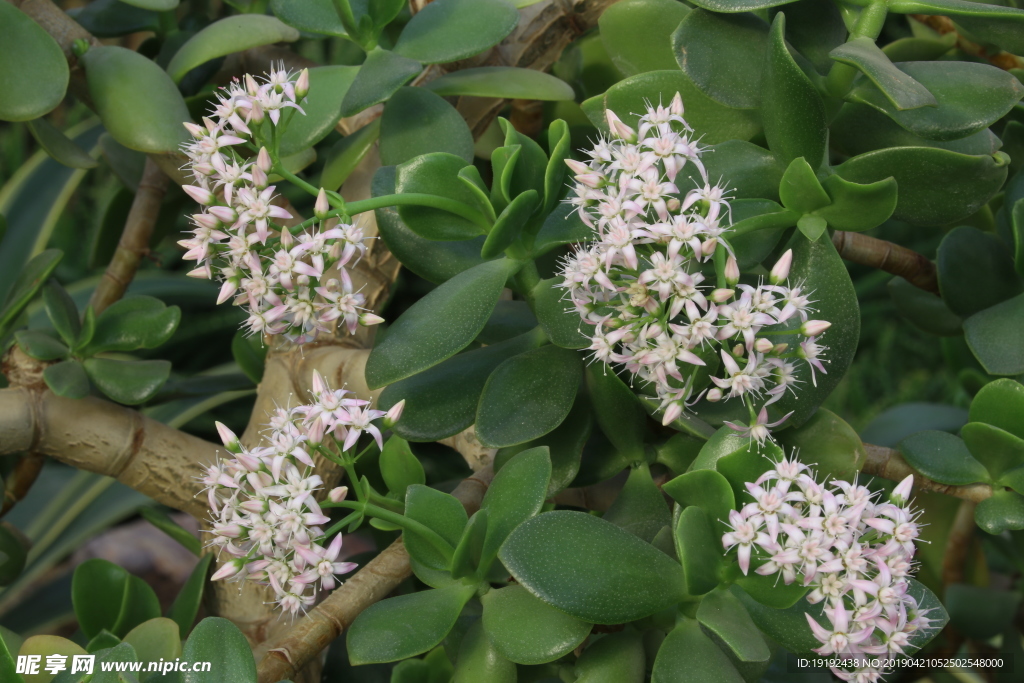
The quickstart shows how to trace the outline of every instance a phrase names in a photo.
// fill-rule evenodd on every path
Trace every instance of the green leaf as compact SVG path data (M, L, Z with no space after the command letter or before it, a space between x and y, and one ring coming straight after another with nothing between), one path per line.
M372 605L357 616L348 631L346 643L350 662L354 665L395 661L423 653L438 645L453 627L463 607L475 593L474 586L454 585L441 589L427 590L384 600Z
M485 238L483 234L471 240L439 241L425 238L412 231L402 220L396 207L386 207L375 211L378 228L387 247L407 268L430 282L441 283L470 268L484 262L479 253ZM395 167L381 167L373 177L373 196L380 196L393 193L395 185Z
M732 487L737 504L741 506L752 499L745 486L745 483L754 481L785 454L777 444L769 442L759 446L747 439L740 436L726 425L719 429L706 441L690 467L690 471L705 469L717 470L727 479Z
M381 118L375 119L336 143L327 154L319 184L323 187L335 191L339 189L369 152L379 138L380 132Z
M175 83L180 82L189 71L213 59L252 48L282 42L294 42L300 38L299 32L276 18L260 14L240 14L221 19L210 24L191 37L175 54L167 66L167 72Z
M682 567L664 553L630 533L602 519L581 512L555 511L542 514L523 523L506 540L499 557L519 583L540 599L562 611L591 623L618 624L643 618L674 605L686 596Z
M767 199L776 201L780 199L778 193L782 177L788 166L763 147L741 140L730 140L713 146L702 158L709 178L728 178L730 184L736 188L735 194L738 199ZM677 178L676 183L678 187L686 187L688 175L690 186L704 184L696 168L684 167Z
M64 97L69 81L69 70L67 61L59 45L42 27L13 5L6 3L0 7L0 43L5 47L0 54L0 71L3 75L3 87L6 94L0 105L0 120L13 121L27 121L38 118L48 113L60 104Z
M780 609L762 604L751 597L737 585L729 589L743 604L752 620L759 630L787 649L796 654L808 653L821 645L813 635L805 616L809 614L824 625L828 622L821 614L822 610L821 605L810 605L804 599L787 608Z
M705 635L697 621L687 618L680 621L662 642L655 660L651 679L652 683L742 683L744 679L726 655L709 636Z
M456 662L453 683L476 683L484 681L491 683L515 683L518 679L516 665L501 655L483 629L482 620L477 620L468 630L461 641Z
M379 399L381 409L388 409L403 399L407 402L401 420L394 426L394 431L404 438L414 441L436 441L457 434L472 425L475 420L478 402L488 377L495 368L507 359L541 345L537 335L528 333L503 342L468 351L457 355L427 370L387 386Z
M21 574L26 564L27 549L21 539L4 523L0 528L0 586L7 586L14 582Z
M473 195L475 208L482 212L489 223L493 223L497 219L487 189L479 170L475 165L468 165L461 169L457 176L459 180Z
M797 52L808 60L819 73L826 74L833 64L829 54L833 49L843 44L848 39L848 31L841 12L835 4L813 0L800 0L785 7L787 41Z
M1024 289L1024 283L1016 274L1012 260L1003 242L994 235L970 226L960 226L947 233L939 246L937 261L939 287L945 301L954 313L966 317L1020 294Z
M1021 600L1019 593L992 588L975 586L961 583L948 585L945 592L944 603L949 613L951 626L967 637L981 641L988 640L1003 632L1012 622Z
M673 35L673 47L678 65L702 92L718 103L737 109L754 109L760 104L762 71L761 66L765 61L768 44L768 26L762 19L751 14L718 14L697 8L686 15Z
M597 424L608 439L622 455L630 461L638 461L643 458L647 421L646 413L635 394L616 374L612 369L602 364L587 364L585 376L587 389L594 411Z
M874 85L866 84L854 88L847 96L848 100L864 104L884 113L901 126L915 134L928 139L945 140L959 139L983 130L1005 115L1024 96L1024 86L1010 73L992 65L954 61L908 62L898 64L899 72L907 74L923 84L934 95L938 106L900 111Z
M826 206L831 203L831 199L815 176L814 171L804 157L797 157L791 162L783 175L779 188L779 194L783 205L788 209L802 213L809 213Z
M802 586L798 581L790 584L780 583L777 576L763 576L751 571L747 576L740 575L735 579L735 583L760 604L776 609L788 609L797 603L810 591L809 587ZM734 573L738 573L738 567L734 565L729 567Z
M117 46L92 47L80 60L85 69L91 98L106 130L121 144L130 149L148 153L176 152L189 137L181 123L192 120L184 101L175 84L158 65L136 52ZM132 106L125 106L125 102L132 102Z
M901 111L924 107L934 107L938 106L935 96L924 86L904 71L896 67L870 37L856 37L831 51L830 55L835 61L850 65L863 72L895 109Z
M970 422L960 431L963 440L973 456L984 466L993 479L998 479L1006 472L1024 464L1024 440L1006 431L988 424L977 422Z
M455 108L439 96L424 88L403 87L394 93L385 105L380 126L380 147L381 163L385 165L398 165L420 155L435 152L445 152L456 155L468 164L473 158L473 138L467 125Z
M949 309L948 305L938 296L914 286L901 277L894 277L887 285L891 299L899 313L916 327L926 332L941 336L960 336L963 332L962 328L963 320Z
M797 222L797 226L801 233L811 241L817 241L826 230L828 226L826 221L821 217L814 215L804 215L799 218Z
M138 405L150 399L166 381L170 374L171 362L165 360L127 361L104 358L89 358L84 361L85 372L100 391L115 401L127 405Z
M107 308L96 320L96 328L91 341L83 351L83 355L93 355L101 352L122 351L132 351L142 348L155 348L166 342L177 328L180 318L180 309L176 306L167 307L161 300L150 296L132 296L118 301Z
M474 575L480 563L483 547L488 525L488 515L486 509L482 509L473 514L463 532L455 549L451 564L451 579L461 579Z
M966 485L990 480L987 470L971 453L962 439L943 431L926 430L913 434L900 442L898 448L908 463L924 476L941 483L952 485Z
M200 609L210 567L214 559L213 553L202 556L182 587L168 611L168 617L178 625L179 632L178 637L184 639L188 634Z
M498 122L505 135L505 148L511 150L518 147L520 152L516 161L505 168L501 176L501 190L510 202L518 195L533 189L540 195L545 192L545 179L549 159L538 143L531 138L518 132L507 119L499 117Z
M56 280L51 280L43 290L43 298L47 314L54 327L68 346L74 346L79 336L81 325L77 307L65 289Z
M1024 424L1019 417L1024 414L1024 385L1012 379L999 379L985 385L974 397L970 406L969 419L973 422L982 422L1004 430L1020 438L1024 438Z
M262 380L268 348L263 342L261 335L246 335L243 330L239 330L232 339L231 348L232 356L242 371L254 384L258 384Z
M743 12L787 5L795 0L695 0L692 4L713 11L727 13Z
M549 213L534 239L533 256L540 256L559 246L589 241L594 239L594 230L585 224L571 205L563 203L558 205Z
M521 524L539 512L546 498L551 474L551 462L547 447L538 447L519 453L506 463L498 472L482 500L481 508L487 511L487 531L482 550L482 565L486 569L510 533Z
M553 661L574 650L590 633L592 624L564 613L539 600L522 587L515 585L487 592L482 598L483 608L482 624L485 632L497 650L506 658L515 663L529 665L541 664Z
M858 184L847 181L837 175L831 175L824 180L823 185L831 200L830 204L815 211L816 215L826 220L830 226L837 230L862 231L879 226L893 214L898 200L897 184L893 177L867 184Z
M797 212L787 209L770 200L762 199L736 199L731 204L733 222L730 243L735 253L741 272L757 265L772 253L786 230L796 224L800 217Z
M563 101L572 100L574 96L571 86L560 79L548 74L530 68L500 67L480 67L464 69L445 74L425 85L426 88L441 96L461 96L490 97L510 99L526 99L546 101Z
M165 661L173 661L182 655L182 647L178 625L171 619L163 617L157 617L141 623L126 634L123 641L131 646L137 657L137 661L147 664ZM154 675L149 678L158 677Z
M690 8L674 0L624 0L607 8L599 19L600 37L613 64L624 74L629 76L652 71L678 68L672 46L672 35L678 25L689 12Z
M142 622L159 615L159 604L151 588L140 579L129 574L122 568L108 561L97 558L85 561L76 568L72 580L72 599L79 625L86 637L90 639L105 629L120 637Z
M151 507L145 507L140 511L142 516L155 527L169 536L197 556L201 556L202 546L198 538L181 526L159 508Z
M39 118L28 122L28 127L33 136L39 144L53 159L66 166L79 169L87 169L96 167L99 163L87 152L44 118Z
M181 677L182 683L251 683L257 679L256 664L246 639L238 627L226 619L217 617L206 617L195 627L184 646L182 654L182 660L189 663L210 662L209 671L195 671L206 667L190 667L192 671L182 673Z
M548 339L557 346L570 349L583 349L590 345L591 341L583 332L583 322L573 304L566 299L566 291L560 286L563 278L556 277L539 281L530 293L537 318Z
M767 662L771 653L760 632L751 619L746 609L740 601L726 589L718 588L704 597L698 608L696 616L697 620L714 637L726 646L740 662Z
M40 360L53 360L67 358L70 352L69 348L53 336L52 332L40 330L20 330L15 333L15 339L22 351L31 357Z
M819 92L793 59L784 42L785 16L779 12L773 21L767 52L763 62L760 110L764 126L764 133L770 150L785 163L802 156L814 169L824 164L828 133L825 108Z
M956 44L958 36L955 32L939 35L934 38L914 37L900 38L882 47L882 52L893 62L924 61L936 60L949 52Z
M984 130L967 137L950 141L937 141L920 137L900 126L883 113L865 105L850 102L843 105L830 127L830 143L837 149L851 156L891 147L930 147L970 155L993 155L1004 145L990 130Z
M459 179L459 173L466 165L465 160L458 156L443 152L435 152L416 157L398 166L396 176L395 192L400 194L415 193L434 195L461 202L468 207L474 207L478 196ZM423 237L436 240L460 240L472 238L487 231L478 223L441 209L409 205L398 207L398 213L404 223L412 230Z
M528 190L513 198L497 219L494 224L481 250L481 257L487 259L493 258L503 253L519 236L529 220L540 204L540 199L536 190Z
M503 0L435 0L416 14L404 28L394 47L396 53L426 64L451 62L471 57L499 43L515 29L519 19L519 13L513 6Z
M505 361L495 369L486 382L477 411L476 424L477 436L484 445L495 447L516 445L544 435L556 428L570 411L579 386L582 368L578 353L549 345L516 356Z
M695 506L705 511L710 520L728 521L730 511L736 509L736 501L732 487L727 479L717 471L710 469L702 469L684 473L663 484L662 490L682 506Z
M830 479L843 480L853 480L866 463L867 453L856 431L846 422L834 413L824 408L819 408L805 423L797 428L784 430L779 436L779 443L787 450L795 450L800 453L813 454L816 469L818 473Z
M407 490L405 497L405 516L426 526L436 532L453 547L457 547L468 523L466 511L460 502L452 496L420 484L412 484ZM450 570L449 564L434 546L413 532L406 530L402 533L404 542L411 557L421 564L429 568L439 570Z
M136 7L117 0L95 0L82 7L70 9L66 12L90 33L99 38L117 37L141 31L151 31L155 32L159 30L159 16L157 12Z
M56 268L63 256L63 251L51 249L42 252L33 258L19 273L6 297L4 304L0 311L0 336L6 336L6 327L18 317Z
M889 5L889 11L911 14L915 13L948 15L954 17L957 23L986 42L994 42L1008 51L1015 53L1024 53L1024 40L1021 36L1021 25L1024 21L1024 12L1015 8L975 2L968 0L893 0Z
M378 340L366 362L366 380L371 387L378 388L405 378L434 366L452 356L472 342L485 325L514 266L510 261L500 260L480 264L455 276L429 293L404 312L387 330L383 340Z
M123 0L126 4L140 8L159 12L173 10L179 6L181 0Z
M295 2L291 0L270 0L270 7L274 15L284 23L303 32L321 34L340 37L347 35L331 0L305 0L301 2Z
M859 183L871 183L890 177L895 178L899 189L899 197L893 217L917 225L944 225L961 220L973 214L999 191L1006 177L1008 159L1004 154L970 156L944 150L919 147L898 147L875 151L853 157L837 167L835 172L845 179Z
M718 586L723 552L719 537L714 530L710 518L706 512L698 507L693 506L683 509L678 518L675 529L677 552L685 574L685 583L687 592L694 595L703 595Z
M359 68L354 66L323 66L309 69L309 94L302 104L304 114L297 114L292 118L284 132L280 137L279 153L283 158L295 155L315 145L326 137L334 128L341 116L342 101L356 78Z
M567 172L565 161L571 154L571 137L568 124L564 120L558 119L551 123L548 130L548 143L549 153L544 178L544 199L543 210L544 214L549 214L557 205L560 199L564 197L567 190L565 179Z
M4 679L15 683L19 683L20 676L17 672L15 656L21 646L20 637L8 630L0 627L0 661L0 674Z
M76 643L63 637L48 635L37 635L26 638L17 654L21 656L37 655L41 657L40 670L44 672L44 663L47 656L58 654L70 658L76 655L85 655L86 651ZM25 675L24 679L17 673L13 681L17 683L23 682L28 683L48 683L54 676L44 673L32 675ZM100 667L95 667L98 672ZM100 677L96 676L94 680Z
M676 92L680 93L686 108L686 119L695 129L701 131L705 143L715 144L730 140L749 140L761 132L760 117L756 110L732 108L712 99L694 84L690 74L673 69L643 73L625 79L610 87L601 100L602 108L612 110L628 125L635 127L639 113L644 111L647 102L668 104ZM704 162L715 161L713 153L704 156ZM602 127L606 126L602 112ZM729 176L724 176L733 182L737 182Z
M54 365L49 366L44 369L43 376L49 388L56 394L68 398L79 399L89 395L89 379L81 363L76 360L66 360Z
M591 642L574 664L574 672L577 677L576 683L641 683L645 680L646 658L641 634L631 629L611 634Z
M671 525L672 517L662 492L652 479L649 467L645 462L631 470L622 491L602 518L650 543L662 528Z
M348 90L342 103L341 115L346 117L353 116L373 105L387 100L401 87L422 71L422 65L417 61L378 47L369 52L358 73L355 80Z
M997 535L1009 530L1014 531L1024 530L1024 495L1006 489L995 491L991 497L980 502L975 511L975 521L982 530L990 534Z
M995 375L1018 375L1024 372L1024 348L1016 341L1024 337L1024 293L973 315L964 321L965 338L971 350L988 373Z
M397 494L403 500L408 487L415 484L422 485L426 483L425 473L422 465L412 452L407 441L399 436L393 435L387 440L381 453L379 463L381 474L390 492Z

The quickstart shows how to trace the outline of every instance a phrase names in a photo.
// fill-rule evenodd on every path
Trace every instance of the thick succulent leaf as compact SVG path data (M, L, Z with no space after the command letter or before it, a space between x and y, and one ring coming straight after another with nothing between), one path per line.
M530 218L540 205L540 198L536 190L531 189L515 196L496 219L481 249L481 257L487 259L496 257L501 254L518 239Z
M696 9L687 14L673 35L673 46L678 64L699 89L713 100L728 107L752 110L760 104L762 69L768 45L768 26L762 19L752 14L722 14Z
M838 230L855 231L863 231L879 226L892 215L897 205L898 195L897 183L892 177L872 183L860 184L847 181L837 175L831 175L824 180L823 185L831 200L830 204L814 212L818 216L826 220L830 227Z
M970 422L961 429L961 436L970 452L985 468L994 480L999 480L1004 473L1024 465L1024 440L1000 428L980 422Z
M982 422L1002 429L1024 440L1024 424L1019 417L1024 414L1024 385L1012 379L999 379L987 384L975 395L970 407L969 419L973 422Z
M326 157L320 179L320 186L335 191L339 189L374 146L380 135L381 118L376 118L358 130L345 137L333 146ZM391 172L393 176L393 168L385 167ZM393 177L391 183L393 191Z
M298 3L291 0L271 0L270 7L274 15L283 22L294 28L307 33L314 33L340 37L347 35L331 0L304 0Z
M465 509L459 501L452 496L420 484L415 484L409 487L405 495L405 514L408 518L421 523L437 533L453 547L457 546L468 521ZM421 564L433 569L444 570L450 569L446 560L434 546L414 532L407 530L403 532L403 539L411 557Z
M814 0L800 0L770 11L769 16L775 12L784 11L786 18L786 40L796 51L810 62L819 73L826 75L833 63L829 55L831 51L845 42L848 37L848 31L839 8L833 3Z
M180 145L189 138L182 122L192 120L183 98L172 80L158 65L137 52L116 46L91 47L80 60L85 69L90 95L106 130L121 144L130 149L150 153L177 152Z
M150 399L168 379L172 364L165 360L131 361L117 360L106 358L89 358L83 362L86 373L99 390L115 401L128 405L138 405Z
M924 107L934 107L938 106L935 96L923 85L893 64L871 38L860 37L849 41L830 52L833 60L858 68L877 88L888 100L895 109L901 111Z
M27 121L38 118L50 112L63 100L69 80L69 70L67 61L59 45L42 27L13 5L5 2L0 8L0 42L3 46L0 56L0 72L5 95L0 103L0 120L13 121Z
M486 593L482 598L483 608L482 624L485 631L497 650L506 658L519 664L534 665L553 661L573 650L590 634L592 624L564 613L540 600L521 586L513 585Z
M189 71L215 58L256 47L281 42L292 42L299 39L299 32L276 18L260 14L240 14L221 19L207 26L190 38L175 54L167 66L167 72L176 84L181 81Z
M867 453L856 431L845 421L834 413L824 408L819 408L800 428L784 430L779 436L779 442L788 450L804 453L813 454L816 469L821 475L838 480L853 480L864 465L867 458Z
M678 25L691 9L675 0L624 0L608 7L599 19L600 37L613 64L624 74L628 76L659 70L670 70L678 68L672 46L672 35Z
M93 168L99 164L90 154L43 117L28 122L28 127L33 136L42 148L54 159L60 163L71 168L84 169Z
M1019 375L1024 373L1024 348L1018 341L1024 337L1024 293L975 314L964 321L964 331L968 346L988 373L995 375Z
M378 47L369 52L358 73L342 102L341 115L347 117L352 116L375 104L385 101L400 88L422 71L422 63Z
M518 679L516 664L507 659L499 652L483 629L482 620L477 620L468 628L459 645L454 675L451 683L476 683L480 681L487 681L493 683L515 683Z
M990 534L999 535L1006 531L1015 531L1024 530L1024 496L1014 491L1002 489L994 492L993 496L980 502L975 511L975 521L982 530Z
M323 66L309 69L310 88L308 96L302 104L305 115L297 114L292 118L280 140L279 154L283 157L297 154L317 144L331 132L341 116L340 112L343 99L356 77L360 67L348 66Z
M706 168L709 178L721 178L735 188L735 197L739 199L764 199L779 201L779 186L788 165L763 147L741 140L730 140L713 146L702 158ZM676 180L676 185L681 189L685 190L695 186L703 186L703 181L696 169L686 165L682 170Z
M210 662L210 670L205 672L205 667L197 667L181 676L182 683L244 683L256 680L256 663L246 640L240 629L227 619L216 617L207 617L196 626L183 647L182 660L192 665L199 662Z
M922 106L915 108L894 105L890 92L868 83L855 87L847 96L848 100L872 107L884 113L910 132L925 138L939 140L956 140L982 131L1005 115L1024 95L1024 85L1010 73L993 65L954 61L935 61L931 62L906 62L897 64L898 71L924 86L935 98L938 106Z
M643 618L675 604L686 596L682 567L665 554L631 534L602 519L580 512L554 511L534 517L518 527L507 539L499 555L502 561L519 583L536 596L564 612L592 623L618 624Z
M518 23L519 14L515 7L504 0L436 0L418 12L404 28L394 48L396 54L428 64L450 62L471 57L497 44L512 32Z
M133 296L119 300L111 305L98 316L91 340L87 347L81 352L87 357L101 352L121 352L155 348L166 342L178 327L181 315L180 309L176 306L167 307L161 300L150 296Z
M671 513L660 488L656 485L652 479L649 467L645 462L631 470L623 489L605 514L604 519L650 543L661 530L671 525Z
M508 277L514 270L514 262L500 260L481 264L459 274L432 291L409 308L388 328L383 340L379 338L367 361L365 378L371 387L378 388L425 370L447 359L470 344L483 328L495 306Z
M534 239L533 254L539 256L561 245L585 242L594 239L594 230L585 224L571 205L562 203L556 206L552 212L548 215Z
M602 363L591 363L586 366L585 378L587 391L594 410L597 425L620 454L629 461L638 461L643 458L647 421L646 412L636 395L615 372L614 369Z
M989 481L990 477L984 465L976 459L961 438L945 431L925 430L914 434L901 441L898 447L903 456L914 469L930 479L945 484L957 486Z
M662 642L655 660L651 679L652 683L742 683L744 679L725 653L709 636L705 634L696 620L683 618Z
M940 141L923 138L902 127L885 114L866 105L847 101L833 120L830 129L830 145L851 156L892 147L931 147L969 155L993 155L1004 145L989 128L958 140Z
M571 86L555 76L531 69L512 67L477 67L450 72L428 83L424 86L440 96L466 96L540 100L545 101L561 101L572 100L574 96Z
M562 280L556 277L540 281L531 292L535 311L538 320L549 340L554 344L563 348L582 349L590 346L591 340L584 333L584 324L572 303L566 299L566 292L560 285Z
M452 106L439 96L423 88L402 87L386 102L380 125L380 147L381 163L385 165L398 165L420 155L435 152L444 152L458 156L468 163L473 159L473 138L464 120Z
M974 2L970 0L894 0L888 4L889 11L910 14L935 14L952 16L955 21L981 40L994 43L1006 50L1016 54L1024 54L1024 11L1010 7L993 4Z
M397 167L395 186L396 193L417 193L434 195L461 202L469 208L477 203L477 195L459 179L459 173L466 165L464 158L445 152L434 152L413 158ZM399 206L398 212L403 222L420 236L441 241L467 239L475 237L486 231L483 226L473 221L441 209L411 205Z
M141 31L159 31L159 16L157 12L133 6L119 0L95 0L82 7L70 9L66 12L91 34L99 38L117 37Z
M1014 264L1004 244L998 237L970 226L959 226L945 236L939 246L937 264L939 287L944 300L952 311L958 315L966 317L1012 298L1024 291L1024 283L1014 270Z
M742 602L726 589L718 588L704 597L698 608L696 618L711 634L727 647L730 652L741 662L767 662L770 656L770 651L762 635L751 619Z
M51 391L60 396L76 399L84 398L89 392L89 379L80 361L70 359L46 367L43 373L44 380Z
M627 628L627 630L605 636L590 643L575 663L574 672L577 676L576 683L641 683L645 680L646 660L642 637L639 632Z

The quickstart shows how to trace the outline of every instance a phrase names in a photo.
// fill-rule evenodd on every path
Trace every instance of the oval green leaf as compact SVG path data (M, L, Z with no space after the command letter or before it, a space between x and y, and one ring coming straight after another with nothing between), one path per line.
M423 88L402 87L392 95L385 105L380 124L380 149L381 163L385 165L397 165L421 155L436 152L444 152L458 156L467 164L473 160L473 137L467 125L456 109L438 95Z
M515 29L519 19L519 14L515 7L503 0L435 0L416 14L404 28L394 47L395 52L405 57L429 64L450 62L471 57L499 43Z
M720 14L698 9L688 13L673 35L673 46L677 62L684 72L700 90L713 100L725 106L740 109L753 109L760 103L762 70L768 44L768 26L762 19L751 14Z
M545 101L568 101L574 98L572 87L559 78L536 70L516 67L477 67L450 72L426 84L426 88L441 96L463 96L490 97L510 99L527 99Z
M0 53L0 72L5 95L0 102L0 120L13 121L27 121L38 118L50 112L63 100L69 81L69 70L67 60L59 45L42 27L10 3L3 3L0 7L0 44L4 45Z
M189 71L215 58L256 47L281 42L294 42L300 37L299 32L276 18L260 14L240 14L221 19L205 27L189 39L174 55L167 67L167 72L175 83L180 82Z
M557 659L576 648L590 633L592 624L564 613L539 600L521 586L509 586L486 593L482 598L483 608L482 624L487 635L497 650L506 658L518 664L533 665L546 663Z
M181 673L181 683L251 683L257 679L256 664L247 640L238 627L226 619L217 617L207 617L200 622L192 632L184 646L181 659L188 663L207 662L211 665L207 671L205 666L189 668L194 670Z

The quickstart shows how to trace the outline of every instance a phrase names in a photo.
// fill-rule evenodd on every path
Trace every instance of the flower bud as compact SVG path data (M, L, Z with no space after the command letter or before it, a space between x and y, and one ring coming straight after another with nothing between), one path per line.
M774 346L773 352L779 355L784 354L788 347L788 343L779 343Z
M259 87L255 80L251 74L245 74L244 79L245 88L247 92L250 96L255 97L259 92Z
M606 116L609 126L613 135L629 143L633 143L637 141L638 137L636 131L624 124L612 110L608 109L606 112Z
M801 334L810 337L817 337L831 327L832 322L821 320L811 320L806 322L800 327Z
M712 238L705 241L701 246L701 251L702 255L707 256L713 255L717 247L718 243L717 238Z
M314 215L320 220L324 220L327 216L330 210L330 206L325 189L321 187L317 196L314 207Z
M257 156L256 166L268 174L272 170L272 161L267 148L262 146Z
M324 422L319 415L309 426L307 432L307 442L310 446L314 447L318 446L322 443L326 427Z
M191 122L183 122L184 128L185 126L187 130L195 139L200 139L208 135L208 131L203 127Z
M297 99L301 99L305 98L309 90L309 74L308 69L303 69L294 85L294 91Z
M258 166L254 165L251 170L251 176L254 187L260 190L265 189L269 184L269 179L267 173Z
M770 283L776 285L786 280L788 277L793 257L793 251L790 249L783 254L773 267L770 274Z
M238 217L237 212L232 208L228 206L221 206L211 206L208 212L214 216L222 222L229 225L234 223Z
M730 255L727 260L725 265L724 274L726 282L731 286L735 285L739 282L740 274L738 264L734 256Z
M202 187L191 185L183 185L182 188L192 199L201 205L208 206L214 203L215 197L211 191Z
M765 338L758 338L755 342L754 347L758 352L763 354L767 353L774 348L774 344L769 340Z
M913 485L914 476L911 474L902 480L893 491L889 497L892 502L898 505L902 506L906 504L910 497Z
M384 322L384 318L374 314L370 313L365 313L359 316L359 323L364 326L370 326L379 324Z
M226 449L233 453L241 453L241 446L238 437L225 425L218 421L215 425L219 435Z
M212 272L209 264L205 264L185 273L187 274L185 276L196 279L212 279Z
M662 419L663 426L667 426L679 418L682 413L682 406L681 402L677 401L669 404Z
M738 343L733 347L732 351L732 355L736 357L742 357L744 354L745 348L743 344Z
M588 173L592 170L589 166L579 161L570 158L565 160L566 164L575 175L580 175Z
M721 389L714 387L708 391L706 395L706 399L710 402L717 402L721 400L723 396Z
M390 430L400 419L404 409L406 401L403 399L388 410L383 419L383 425Z
M716 303L723 303L732 298L735 293L733 289L720 288L712 291L709 298Z
M249 116L249 121L257 125L262 123L265 117L265 113L262 104L257 100L253 100Z
M680 200L676 197L672 197L667 200L666 206L669 212L676 212L680 208L681 204Z
M674 96L670 104L670 113L674 115L681 116L684 114L684 108L680 93L677 92Z
M211 577L211 581L217 581L233 577L240 573L243 569L245 564L243 558L235 558L221 566Z
M333 489L329 492L327 497L329 501L337 503L346 499L348 492L348 487L344 486L340 486Z

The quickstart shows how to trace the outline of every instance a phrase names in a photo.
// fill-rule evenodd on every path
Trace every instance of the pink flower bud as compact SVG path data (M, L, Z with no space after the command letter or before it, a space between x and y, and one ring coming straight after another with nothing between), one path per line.
M733 289L720 288L712 291L709 298L716 303L723 303L732 298L735 293Z
M254 187L261 190L266 188L269 184L269 179L267 173L257 166L253 166L251 170L251 176Z
M337 503L346 499L348 492L348 487L344 486L340 486L333 489L329 492L327 497L329 501Z
M784 253L773 267L770 274L770 283L776 285L786 280L788 277L793 257L793 251L790 249Z
M234 223L237 219L238 216L236 211L232 208L227 206L220 206L218 205L209 207L209 213L214 216L222 222L229 225Z
M204 213L191 215L195 224L203 228L212 230L218 228L219 222L216 216L206 213Z
M209 264L204 264L186 273L186 276L196 279L212 279L211 269Z
M608 109L606 112L606 117L610 128L613 135L629 143L634 143L637 139L637 132L622 122L612 110Z
M309 90L309 74L308 69L303 69L300 74L294 86L295 95L297 99L305 98Z
M259 87L255 80L251 74L245 74L244 78L245 88L248 94L254 97L259 93Z
M384 322L384 318L374 314L370 313L365 313L359 316L359 323L364 326L370 326L379 324Z
M325 189L321 187L317 196L314 207L314 215L321 220L325 219L330 210L330 206Z
M674 115L681 116L684 114L684 108L682 99L680 93L677 92L674 96L670 104L670 113Z
M712 238L705 241L701 246L701 251L702 255L707 256L713 255L717 247L718 243L717 238Z
M744 355L745 349L744 345L738 343L733 347L732 351L732 355L737 357L741 357Z
M782 354L786 351L788 347L788 343L780 343L775 345L773 352L776 354Z
M666 205L669 212L675 212L680 209L681 204L680 200L676 197L672 197L667 200Z
M740 275L738 264L734 256L730 255L727 259L724 272L725 280L731 287L739 283Z
M308 427L307 436L307 443L311 446L315 447L322 443L325 431L325 424L319 415Z
M257 100L253 100L251 110L250 109L249 121L258 125L262 123L265 117L265 113L262 104Z
M803 335L810 337L817 337L831 327L832 322L821 320L811 320L806 322L802 325L800 330Z
M384 426L389 429L393 427L399 420L404 409L406 401L404 399L390 408L385 415L383 421Z
M272 168L272 161L267 148L262 146L257 156L256 166L268 174Z
M670 403L666 410L662 420L662 425L667 426L679 418L682 413L682 404L677 401L676 402Z
M589 166L579 161L572 159L566 159L565 163L575 175L585 174L591 172L591 170Z
M758 352L763 354L767 353L774 348L774 344L769 340L765 338L758 338L755 343L754 347Z
M226 449L233 453L238 453L241 451L241 447L238 437L227 426L220 422L215 422L218 433Z
M221 566L211 577L211 581L217 581L233 577L240 573L244 567L244 561L240 558L235 558Z
M199 139L205 137L209 132L203 127L191 122L183 122L184 126L187 130L194 138Z
M213 204L215 198L212 192L208 189L192 185L183 185L182 188L193 200L202 205L207 206Z
M890 500L898 505L903 505L909 500L913 485L914 476L911 474L902 480L893 491L890 496Z
M719 388L715 387L708 391L706 395L706 399L710 402L717 402L721 400L723 396L723 392Z

